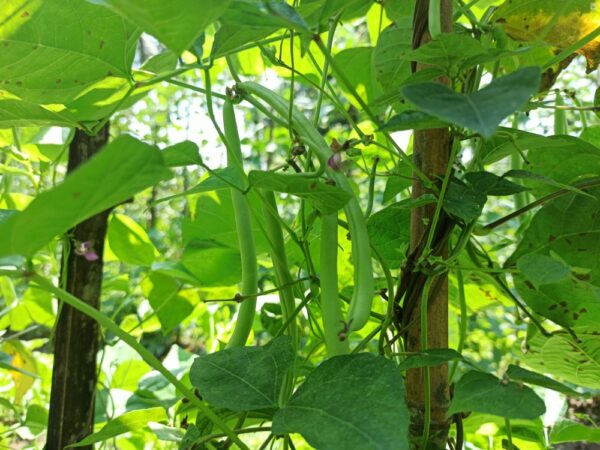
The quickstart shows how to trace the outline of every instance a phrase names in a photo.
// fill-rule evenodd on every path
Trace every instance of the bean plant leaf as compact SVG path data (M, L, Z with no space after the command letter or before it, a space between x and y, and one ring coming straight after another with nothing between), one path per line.
M590 134L582 134L582 139L564 135L547 137L519 130L507 128L501 128L498 133L490 140L484 143L482 157L484 164L490 164L513 154L527 154L527 160L524 169L540 178L531 177L524 180L534 196L542 196L554 192L562 185L572 185L588 178L596 177L600 171L600 139L595 140ZM552 179L554 184L550 183Z
M600 314L600 261L597 256L600 250L600 188L595 188L587 191L592 197L573 194L568 194L546 205L535 215L516 250L507 262L507 267L515 263L524 271L515 274L516 287L523 298L536 312L563 326L595 325Z
M21 100L17 98L10 98L10 95L4 91L0 90L0 100L0 128L25 127L51 125L69 127L75 127L78 125L73 117L47 109L37 103Z
M113 12L83 0L9 0L4 2L0 12L0 44L2 48L0 55L0 68L3 89L25 100L42 104L63 104L73 99L88 87L98 81L111 76L128 78L139 33L134 26Z
M581 423L570 420L561 420L552 427L549 437L551 444L558 444L572 442L600 443L600 428L587 426Z
M201 163L201 160L198 147L196 144L190 141L184 141L179 143L169 146L162 150L163 159L165 160L165 164L170 167L174 167L190 165L197 165Z
M147 297L161 324L162 332L166 335L178 326L186 318L191 314L195 307L194 303L180 291L181 284L172 277L166 274L153 271L143 280L141 286L145 296Z
M128 264L146 266L150 266L158 255L158 251L143 228L128 216L120 214L114 214L109 223L107 237L111 251L123 262Z
M539 67L526 67L503 77L496 79L479 91L465 95L460 94L438 83L426 83L409 85L402 88L402 92L406 98L420 110L440 119L474 130L486 138L491 137L502 120L520 108L539 88L541 73Z
M66 178L62 184L38 195L25 210L12 216L0 224L0 256L16 255L31 256L41 247L76 224L95 214L129 199L134 194L171 177L171 172L167 169L157 148L143 143L129 136L124 135L114 140L87 163Z
M102 442L128 432L134 432L148 425L149 422L165 422L169 420L165 408L159 407L130 411L110 421L99 431L88 436L77 443L66 446L65 448L90 446L95 443Z
M580 394L567 386L544 375L526 369L522 367L510 364L506 372L506 376L512 380L517 382L521 382L546 388L551 389L569 396L580 396Z
M209 404L235 411L250 411L277 407L280 390L284 375L295 359L290 336L282 336L275 339L265 346L259 347L241 347L228 349L196 358L190 370L190 380L193 386L199 390L202 396Z
M529 190L528 188L510 181L503 177L501 177L489 172L479 171L469 172L465 175L466 181L477 191L489 196L501 196L512 195Z
M404 448L408 448L408 428L409 416L405 401L405 394L401 373L395 363L378 356L363 353L359 354L338 356L328 359L309 374L305 381L292 396L285 406L276 412L273 421L273 433L280 434L295 432L300 433L312 447L324 450L335 450L342 448L349 450Z
M558 50L564 50L595 30L600 22L600 2L596 0L570 0L562 2L554 2L542 0L506 0L494 13L493 20L501 24L508 35L514 39L527 42L539 42L540 37ZM600 36L578 49L577 53L583 54L587 61L588 73L596 68L600 60Z
M408 248L410 240L409 227L411 206L418 206L413 203L408 201L402 201L393 204L385 208L370 216L367 222L367 228L371 244L378 253L385 261L389 267L399 267L402 262L406 257L406 252ZM435 198L429 196L423 199L423 204L431 203L435 202Z
M249 174L249 182L251 187L260 189L264 189L288 193L311 201L315 208L326 214L334 213L343 207L349 201L351 194L338 187L329 185L325 183L312 179L295 175L288 175L271 172L259 171L251 171Z
M408 60L417 62L442 69L448 75L454 76L464 66L468 67L468 60L477 56L487 54L486 50L479 41L465 34L450 33L446 33L440 35L435 39L413 51L405 55Z
M455 386L454 395L448 413L449 415L460 412L473 411L501 416L511 419L534 419L545 413L545 403L530 388L513 382L501 380L490 374L476 371L470 371L465 374Z
M444 201L444 208L447 213L466 222L470 222L477 219L480 215L487 200L485 193L456 179L452 179L449 184Z
M210 23L220 17L230 4L232 0L205 0L201 2L194 0L174 0L166 2L161 0L93 0L94 2L107 6L141 28L144 31L152 35L172 50L179 54L188 48Z
M393 92L405 80L411 75L410 62L403 58L403 55L410 53L412 46L411 42L412 34L411 18L407 17L388 27L380 34L373 56L373 64L376 78L384 92Z
M241 262L239 250L223 244L209 240L193 240L186 247L181 258L182 265L204 286L233 286L241 280L242 272Z
M600 335L597 330L597 321L593 326L575 327L573 331L577 337L575 338L565 332L547 337L538 332L528 343L528 347L524 356L524 361L529 367L577 385L594 389L600 389Z
M221 19L222 23L241 27L258 29L260 28L275 31L280 28L295 28L304 32L307 28L307 24L294 8L282 0L233 0L224 14Z

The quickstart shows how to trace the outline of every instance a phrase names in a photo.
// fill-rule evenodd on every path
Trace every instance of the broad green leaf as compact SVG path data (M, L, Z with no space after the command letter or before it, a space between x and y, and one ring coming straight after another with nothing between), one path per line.
M572 45L582 38L595 30L600 22L600 2L596 0L569 0L562 2L555 2L543 0L507 0L495 11L493 19L502 25L509 36L516 40L528 42L538 42L542 39L560 51ZM600 37L596 37L593 41L578 49L577 53L583 54L587 60L588 72L596 68L600 59Z
M145 230L131 218L122 214L114 214L109 223L107 237L111 250L122 262L133 265L150 266L159 254L157 250L151 241Z
M456 76L459 69L463 69L468 67L467 61L471 58L486 54L486 50L479 41L465 34L449 33L445 33L440 35L434 40L407 54L405 57L408 61L415 61L442 69L447 75Z
M410 240L409 230L410 216L410 208L407 208L406 203L401 201L393 204L370 216L367 222L367 227L370 240L372 246L386 262L390 268L398 268L405 259Z
M212 59L232 53L237 49L255 41L262 39L282 28L290 27L304 29L306 25L303 20L293 8L281 0L270 0L266 1L256 0L233 0L220 20L222 24L216 34L211 53Z
M512 364L511 363L506 372L506 376L514 381L521 382L538 386L557 391L569 396L580 396L581 394L565 385L543 375Z
M526 180L532 194L536 196L546 195L557 190L560 185L571 185L587 178L597 177L600 172L600 139L591 141L589 135L584 139L564 135L547 137L514 129L501 128L495 136L484 144L484 151L482 157L484 164L490 164L512 154L526 153L527 160L524 168L529 172L545 178ZM554 184L547 182L554 179Z
M190 165L197 165L201 163L201 160L198 147L194 142L188 141L184 141L167 147L162 150L162 154L166 165L170 167L174 167Z
M77 123L74 118L66 114L53 111L35 103L15 98L6 98L11 96L6 91L0 90L0 128L39 126L52 125L68 127L76 127Z
M545 413L545 403L528 387L512 382L503 381L490 374L476 371L469 371L457 383L454 390L454 395L448 413L450 415L455 413L473 411L501 416L511 419L534 419Z
M436 117L473 130L487 138L491 137L502 120L512 113L516 111L538 90L542 73L538 67L527 67L495 80L479 91L465 95L460 94L438 83L424 83L405 86L402 91L405 97L419 109Z
M576 339L565 332L546 337L538 332L528 343L528 348L523 360L529 367L580 386L596 389L600 389L600 336L597 331L597 321L594 325L586 327L577 327L572 330L577 335Z
M448 185L447 191L444 200L444 208L447 213L453 216L461 219L466 222L470 222L477 219L480 215L487 200L485 193L465 184L457 179L452 179Z
M143 143L129 136L121 136L108 145L87 163L65 179L63 183L38 195L24 211L14 215L0 224L0 256L17 255L31 256L41 247L76 224L97 213L123 202L138 192L172 176L171 172L167 169L157 148Z
M469 172L465 174L466 181L477 191L489 196L500 196L513 195L528 190L528 188L512 182L504 178L489 172L485 172Z
M69 445L65 448L88 446L95 443L102 442L128 432L135 432L147 426L149 422L164 422L168 421L168 417L164 408L160 407L130 411L110 421L99 431L88 436L82 440L75 444Z
M193 240L186 247L181 258L181 262L186 269L204 286L230 286L238 283L241 279L241 258L239 250L223 244L208 240Z
M48 413L47 409L40 405L32 404L28 406L26 415L25 420L25 424L34 434L38 434L47 429L48 422Z
M521 257L517 262L517 267L521 274L534 285L537 290L541 285L559 283L563 281L567 281L571 275L570 267L564 263L549 256L543 255L536 253L530 253Z
M600 443L600 428L588 427L581 423L570 420L561 420L552 427L549 438L551 444L556 444L572 442Z
M52 296L47 292L35 286L30 286L18 298L13 301L6 294L11 295L12 293L7 291L11 286L5 286L11 281L7 278L3 278L3 282L0 286L4 289L0 293L4 295L5 306L9 306L9 308L0 318L0 329L4 329L9 327L13 331L19 331L24 330L33 324L37 324L48 327L51 327L55 321L56 317L54 309Z
M225 23L220 27L215 36L214 42L211 51L211 57L216 58L233 53L237 49L248 44L264 38L277 31L278 26L262 27L256 27L246 28L238 25Z
M271 408L276 408L284 375L295 359L291 340L287 335L275 339L265 346L259 347L241 347L228 349L196 358L190 370L190 382L201 392L203 399L212 405L229 409L235 411L248 411Z
M147 297L161 324L162 332L166 335L178 326L186 318L192 313L195 307L194 303L180 291L180 283L171 276L157 272L150 272L146 278L142 281L141 286L145 296Z
M596 147L600 147L600 125L592 125L583 129L580 134L579 139L580 139L593 145ZM600 107L600 97L599 100L599 104L593 106ZM596 91L600 93L600 88Z
M342 189L316 180L291 174L289 175L272 172L256 171L249 172L249 182L251 187L260 189L264 189L288 193L311 201L315 208L326 214L334 213L343 208L350 198L350 194Z
M95 3L99 3L107 6L141 28L144 31L152 35L172 50L179 54L186 50L205 29L211 23L220 17L230 4L231 0L172 0L167 2L160 0L94 0Z
M133 26L111 11L83 0L8 0L3 3L0 13L0 44L2 48L0 55L0 68L3 88L25 100L42 104L65 103L73 99L89 86L102 79L113 76L128 78L139 33Z
M372 62L374 51L374 47L356 47L342 50L333 57L338 69L344 73L346 78L357 93L370 104L373 101L382 94L381 88L376 81ZM349 97L356 108L361 108L360 104L350 96ZM343 84L342 89L347 89Z
M389 26L380 35L373 56L373 65L376 78L384 92L392 92L401 85L401 83L411 75L410 61L408 61L403 57L412 50L412 19L407 17L397 23Z
M428 349L428 350L415 354L409 355L399 365L400 370L404 371L409 369L425 367L432 367L452 361L461 360L462 358L461 354L452 349Z
M186 244L194 240L210 240L237 251L239 250L239 245L231 195L228 189L222 189L215 192L206 193L199 195L196 204L196 217L192 220L184 220L182 227L183 240ZM262 253L268 251L268 243L262 231L264 227L261 204L256 192L250 191L247 195L253 212L252 217L252 223L257 253Z
M283 0L233 0L220 20L225 24L234 25L241 27L270 29L275 28L274 31L280 28L293 28L304 31L308 28L304 20L293 7L288 4Z
M435 203L435 197L427 194L417 199L404 200L393 204L370 216L367 222L367 227L370 240L372 246L385 261L390 268L398 268L406 256L406 251L409 245L409 234L410 212L411 208L422 206L429 204Z
M363 353L352 355L336 356L325 361L309 374L304 382L281 409L276 412L273 421L273 433L280 434L295 432L301 434L311 446L322 450L360 450L369 449L376 450L408 448L408 430L409 416L406 404L403 379L400 371L394 362L375 355Z
M523 298L535 311L563 326L595 325L600 314L600 260L597 256L600 252L600 224L597 219L600 214L600 188L587 191L592 197L573 194L568 194L546 205L535 215L517 248L505 265L510 266L517 262L526 272L515 274L516 287ZM567 276L565 267L558 267L559 263L570 266L571 275ZM545 266L539 267L544 257ZM553 263L547 259L558 260Z

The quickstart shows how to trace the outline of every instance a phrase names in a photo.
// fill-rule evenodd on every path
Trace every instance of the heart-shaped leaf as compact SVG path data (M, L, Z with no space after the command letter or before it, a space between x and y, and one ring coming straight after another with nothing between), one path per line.
M276 407L283 377L294 360L294 353L289 336L282 336L262 347L237 347L198 357L194 362L190 371L190 380L193 386L198 388L202 397L212 405L236 411L249 411Z
M408 440L408 425L409 419L401 373L395 363L375 355L363 353L363 354L336 356L324 362L312 372L283 408L276 412L273 421L273 433L278 434L298 432L314 447L323 450L365 450L405 449L409 447Z
M456 385L452 402L448 413L449 415L459 412L473 411L491 414L513 419L534 419L545 413L545 404L530 388L516 383L501 380L490 374L476 371L470 371L463 376Z
M512 113L518 110L539 88L541 76L541 70L537 67L526 67L493 81L486 87L476 92L465 95L460 94L443 85L435 83L424 83L405 86L402 91L405 97L419 109L433 116L473 130L487 138L491 137L502 120Z

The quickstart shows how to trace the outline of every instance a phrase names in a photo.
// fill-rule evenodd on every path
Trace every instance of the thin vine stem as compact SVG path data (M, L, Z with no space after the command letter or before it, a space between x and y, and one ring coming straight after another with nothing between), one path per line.
M120 326L103 313L64 290L56 286L48 279L34 272L27 274L27 278L36 284L42 289L51 294L65 303L96 321L100 325L114 334L135 351L139 354L142 359L161 374L209 420L216 426L222 430L224 434L244 450L250 449L240 440L235 432L231 428L172 373L149 351L133 337L119 327Z

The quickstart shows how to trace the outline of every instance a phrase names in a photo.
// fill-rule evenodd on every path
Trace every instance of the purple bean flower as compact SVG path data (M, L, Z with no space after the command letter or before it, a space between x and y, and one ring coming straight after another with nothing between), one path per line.
M95 251L93 247L93 241L85 241L81 242L79 241L75 241L75 246L74 250L75 254L82 256L88 261L95 261L99 259L98 255Z

